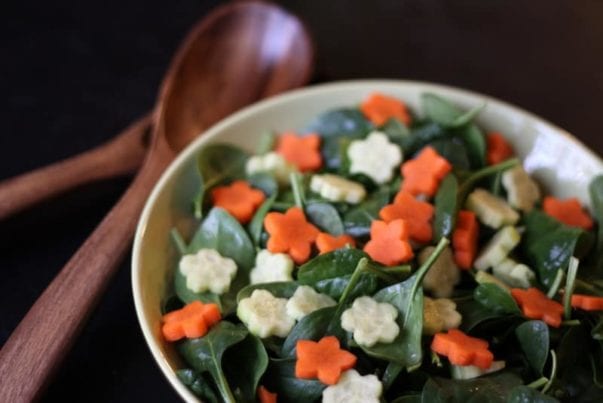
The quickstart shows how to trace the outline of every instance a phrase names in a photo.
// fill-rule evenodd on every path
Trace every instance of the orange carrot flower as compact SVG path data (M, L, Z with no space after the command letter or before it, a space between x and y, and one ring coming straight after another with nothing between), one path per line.
M532 287L526 290L515 288L511 288L511 294L522 310L524 316L531 319L541 319L546 323L553 327L559 327L561 323L564 310L563 306L559 303L549 298L537 288Z
M293 207L287 210L285 214L274 212L268 213L264 220L264 226L270 237L267 244L267 249L273 253L288 253L297 264L301 264L309 258L311 251L311 245L316 239L320 231L313 225L307 221L303 212L299 207Z
M435 149L430 146L426 146L415 158L404 163L401 168L403 179L401 190L405 191L413 195L425 194L430 197L436 194L440 182L450 171L452 167L448 161L437 153Z
M204 304L200 301L193 301L182 308L178 310L165 314L162 319L163 323L162 330L164 337L167 341L175 341L184 338L196 338L204 336L208 331L210 327L214 325L221 320L221 314L217 305L213 303Z
M370 235L371 237L365 246L364 251L374 260L388 266L396 265L409 260L413 258L413 252L408 241L409 233L405 221L401 219L397 219L388 223L381 221L373 221L371 225Z
M295 374L297 378L304 379L312 379L317 378L323 383L329 385L333 385L337 383L343 371L353 368L356 363L357 359L355 355L347 351L340 348L339 340L334 336L325 336L320 341L316 342L309 340L299 340L296 345L296 351L297 359L295 369Z
M546 196L543 201L543 210L550 216L569 226L579 227L584 229L589 230L593 227L593 220L583 209L578 199L576 198L571 198L563 200L550 196Z
M493 165L497 164L506 160L510 158L513 154L513 150L511 146L507 141L501 134L496 132L492 132L487 135L487 148L486 157L488 164Z
M483 369L488 369L492 364L494 356L488 349L488 343L487 341L469 336L457 329L451 329L446 333L439 333L434 336L431 347L434 352L447 357L452 364L464 366L473 365Z
M380 210L379 215L385 222L390 222L396 219L403 219L407 223L410 238L418 242L429 242L433 238L431 221L434 213L434 208L432 204L415 199L411 194L401 190L396 196L393 204L387 205Z
M286 132L279 136L276 152L281 155L289 162L296 166L299 171L303 172L316 170L320 168L322 164L322 158L320 152L320 137L314 133L303 136L299 136L291 132Z
M460 210L457 216L456 226L452 236L452 244L454 251L454 256L456 264L463 269L468 270L472 267L477 251L477 242L479 227L475 214L473 212L465 210Z
M251 188L249 184L243 180L237 180L226 186L220 186L213 189L211 193L212 201L213 205L223 208L239 221L244 224L250 221L257 208L262 204L265 199L264 193L259 190Z
M361 110L365 117L375 124L377 126L381 126L387 122L391 118L395 118L401 121L407 125L411 123L411 118L404 103L400 100L396 98L387 96L380 93L375 92L365 99L361 104Z
M345 247L347 245L354 248L355 244L354 239L350 236L345 234L338 236L334 236L327 233L320 233L316 239L316 244L320 254L323 254L338 249Z

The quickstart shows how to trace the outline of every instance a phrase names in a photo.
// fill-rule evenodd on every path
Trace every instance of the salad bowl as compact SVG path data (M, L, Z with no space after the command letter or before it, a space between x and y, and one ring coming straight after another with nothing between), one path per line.
M421 94L434 93L467 110L485 103L485 107L476 118L477 124L487 132L501 132L513 146L526 171L539 182L544 192L560 198L576 197L589 209L588 186L591 179L603 172L603 163L599 157L567 132L528 112L488 96L442 85L410 81L390 80L364 80L325 84L294 91L257 103L225 119L202 134L183 151L164 173L149 197L139 222L135 238L132 259L132 286L137 315L146 341L161 370L180 396L187 402L199 401L178 379L176 372L183 364L174 347L163 340L161 329L162 307L168 297L178 257L177 251L170 241L170 231L175 228L188 239L198 224L192 213L191 201L196 197L200 184L197 169L197 155L202 148L213 143L228 143L250 151L254 150L262 134L267 130L278 132L301 129L313 118L326 110L359 104L369 93L380 92L401 99L413 110L419 110Z

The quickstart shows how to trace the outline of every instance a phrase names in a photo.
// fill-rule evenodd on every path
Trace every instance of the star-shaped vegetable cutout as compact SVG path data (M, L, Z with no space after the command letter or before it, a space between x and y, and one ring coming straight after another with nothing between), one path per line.
M313 225L307 221L303 212L299 207L293 207L287 210L285 214L274 212L268 213L264 220L264 226L270 237L267 244L267 249L273 253L288 253L297 264L301 264L309 258L311 251L311 245L316 239L320 231Z
M404 219L407 225L409 231L409 235L412 240L425 243L431 241L433 235L431 222L434 212L434 206L426 202L418 200L409 193L405 191L400 191L396 196L393 204L386 205L380 210L379 215L385 222L390 222L396 219Z
M210 327L220 321L221 315L219 308L216 304L212 303L205 304L200 301L193 301L182 308L171 312L164 315L162 321L163 321L162 332L167 341L175 341L184 338L198 338L204 336L208 331Z
M409 233L405 221L401 219L397 219L388 223L381 221L375 221L371 222L370 239L365 246L364 250L372 259L387 266L393 266L412 259L413 255L412 249L408 241Z
M532 287L526 290L518 288L511 289L511 294L522 310L525 317L532 319L540 319L552 327L559 327L561 323L564 310L563 306L559 303L547 297L545 294L535 287Z
M258 388L258 400L262 403L277 403L277 394L271 392L266 388L262 385L261 384Z
M347 351L340 348L339 340L334 336L325 336L320 341L316 342L309 340L299 340L296 345L296 351L297 359L295 369L295 374L297 378L306 379L318 379L323 383L329 385L333 385L338 382L342 372L354 367L357 359L355 355Z
M580 294L576 294L574 293L571 298L571 307L577 308L588 311L603 311L603 297L592 296Z
M322 164L322 158L320 152L320 138L317 134L313 133L302 136L299 136L291 132L286 132L279 136L276 148L276 152L281 155L289 162L296 166L299 171L304 172L318 170Z
M473 365L483 369L487 369L491 366L494 356L488 349L488 343L487 341L469 336L457 329L451 329L446 333L439 333L434 336L431 347L434 352L447 357L452 364L464 366Z
M450 172L452 165L444 158L438 154L434 148L427 146L413 159L408 161L403 164L401 170L404 180L403 179L401 190L406 191L413 195L425 194L430 197L436 194L440 181Z
M327 233L320 233L316 239L316 244L320 254L323 254L338 249L348 246L353 247L355 246L355 240L350 236L345 234L338 236L334 236Z
M578 227L589 230L593 227L593 220L583 209L578 199L576 198L570 198L565 200L554 198L556 197L548 196L543 199L543 210L550 216L569 226Z
M252 188L245 180L237 180L226 186L220 186L213 189L211 193L212 199L212 203L216 206L223 208L240 222L244 224L249 222L258 207L262 204L265 199L265 195L262 191Z
M387 122L390 118L395 118L408 125L411 123L411 118L404 103L399 99L376 92L373 93L362 102L361 106L361 110L365 117L378 126L381 126Z

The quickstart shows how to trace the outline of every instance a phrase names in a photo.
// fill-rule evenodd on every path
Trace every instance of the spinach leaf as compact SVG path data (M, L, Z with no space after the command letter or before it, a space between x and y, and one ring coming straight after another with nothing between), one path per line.
M197 396L209 403L220 403L214 391L207 381L200 375L191 369L181 369L176 371L176 374L179 380L193 392Z
M456 222L456 216L458 208L457 200L458 182L454 174L448 174L442 181L435 197L434 204L435 210L433 224L433 240L438 241L443 237L450 237L454 229Z
M543 212L535 209L524 216L525 230L521 244L521 249L529 264L538 272L540 280L545 287L551 286L559 269L566 270L570 257L579 254L579 242L586 233L580 228L566 226Z
M558 402L558 400L539 392L537 390L524 385L520 385L522 386L517 386L512 389L507 398L507 403L552 403Z
M221 321L212 328L204 337L195 339L186 339L177 346L180 353L185 360L192 368L201 373L207 372L211 375L217 386L223 400L227 402L236 402L235 398L225 376L222 365L222 358L227 349L242 341L247 337L248 333L244 326L238 326L226 321Z
M603 314L600 314L596 323L593 327L591 331L591 335L593 339L598 340L603 340Z
M589 185L589 191L591 200L592 210L597 222L598 227L595 253L592 254L593 262L588 262L591 267L590 274L592 277L599 278L603 278L603 174L594 178Z
M293 328L285 340L282 347L281 353L283 357L295 357L295 348L298 340L311 340L316 341L325 336L328 329L335 316L337 309L336 305L317 310L303 317Z
M474 299L486 308L501 314L522 314L511 294L494 283L481 283L474 290Z
M506 316L485 307L480 303L471 298L471 299L456 300L457 310L462 315L462 321L459 328L466 333L470 332L478 326L486 322Z
M401 396L393 400L392 403L420 403L422 402L422 398L420 394L414 394L412 395L407 395Z
M362 258L367 258L367 254L360 250L351 248L343 248L317 256L300 267L298 271L298 280L299 284L312 286L319 292L324 293L335 299L339 299L349 282L356 267ZM361 274L358 282L351 293L351 297L370 294L375 291L378 285L377 280L373 274L365 272Z
M401 140L401 146L406 157L409 157L423 147L430 143L439 139L449 138L453 135L447 129L437 123L427 122L412 129L411 135Z
M434 141L428 144L433 148L452 165L457 169L466 171L470 169L470 164L465 145L461 141L454 137L442 139Z
M354 237L364 237L369 235L370 231L371 221L379 219L379 211L389 202L390 196L390 191L386 188L381 188L372 194L362 203L355 207L354 207L344 214L343 221L346 233Z
M264 201L262 205L257 209L252 219L248 225L248 231L250 235L251 239L256 247L259 247L261 243L261 237L263 228L263 224L265 217L272 207L278 195L275 193Z
M267 131L262 134L257 142L256 151L256 155L262 155L267 153L273 150L275 146L276 140L276 133L272 131Z
M484 167L486 164L486 154L487 148L486 139L482 131L474 124L470 124L456 130L457 135L462 139L465 146L465 149L472 169L478 169Z
M255 284L251 284L241 289L237 295L236 299L238 303L243 299L251 296L254 290L260 289L261 290L266 290L278 298L291 298L295 292L298 287L298 283L291 281L287 282L276 282Z
M317 203L308 203L305 208L306 215L311 222L324 232L337 236L344 234L344 225L338 212L330 203L315 202Z
M530 365L538 375L542 375L543 371L549 352L549 332L548 327L544 322L537 320L532 320L523 323L516 328L515 333L521 347Z
M435 377L428 380L425 385L422 394L422 402L427 403L454 402L475 403L480 402L501 403L505 403L511 392L514 388L523 384L522 380L516 375L510 372L497 372L497 373L478 378L467 380L454 380Z
M404 145L410 135L410 131L406 125L397 119L391 117L381 129L381 131L385 133L390 141L400 146Z
M245 163L248 157L247 153L237 147L226 144L212 144L203 148L200 152L197 159L197 166L201 182L199 191L194 201L194 212L196 218L202 218L202 210L205 192L214 186L228 179L244 176L244 171Z
M247 337L226 351L224 355L224 371L237 402L246 402L255 403L255 399L256 393L260 379L266 370L268 365L268 355L261 340L252 334L248 334Z
M445 127L455 128L463 126L472 121L479 112L485 107L485 103L473 108L468 111L463 113L448 101L434 94L428 93L424 93L421 98L423 110L427 117L439 124Z
M246 178L251 187L259 189L267 196L275 195L278 191L278 184L273 175L265 172L259 172L251 175Z
M308 380L295 377L295 367L296 359L271 359L269 365L267 373L265 378L270 390L274 391L278 395L279 401L283 401L295 403L307 403L315 401L321 396L322 392L327 386L317 380Z
M479 181L488 177L498 174L519 164L519 159L513 158L502 162L498 164L485 167L472 173L467 178L463 180L458 192L458 202L459 206L463 206L468 195L474 188Z

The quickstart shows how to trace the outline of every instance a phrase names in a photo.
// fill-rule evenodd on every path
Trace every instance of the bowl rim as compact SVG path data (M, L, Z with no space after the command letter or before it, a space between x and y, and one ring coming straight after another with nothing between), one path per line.
M423 92L437 92L441 91L455 93L460 96L485 101L489 104L494 104L508 109L514 114L522 115L545 126L549 130L559 134L565 138L599 164L603 171L603 161L599 155L589 148L580 140L564 129L539 116L520 107L494 97L474 91L439 83L414 80L390 79L352 79L316 84L286 92L255 103L236 112L215 124L203 132L178 154L163 173L153 188L146 202L138 222L134 239L131 262L131 273L132 289L137 319L147 344L155 361L168 381L184 401L193 402L200 401L177 377L156 343L151 330L152 326L145 318L140 285L140 256L142 249L142 237L151 212L152 207L165 185L181 166L198 152L198 148L216 133L220 132L229 126L240 120L270 108L277 104L297 98L309 96L316 96L320 93L339 90L352 89L356 87L411 86L416 86L424 88Z

